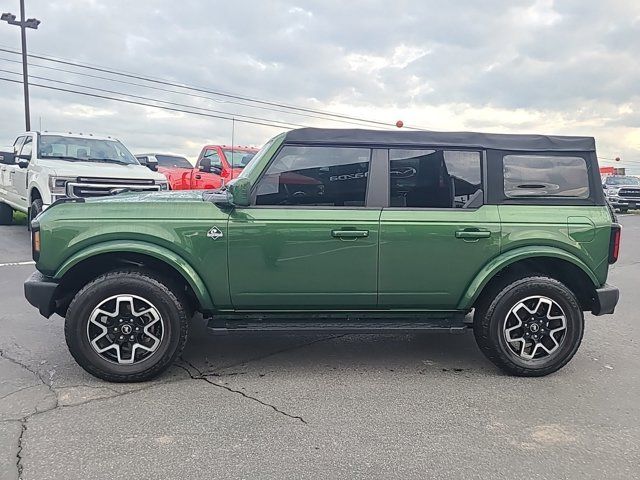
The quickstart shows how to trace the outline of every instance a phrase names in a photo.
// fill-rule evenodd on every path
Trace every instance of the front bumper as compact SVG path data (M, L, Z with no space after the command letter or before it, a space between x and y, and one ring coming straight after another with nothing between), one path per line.
M39 272L34 272L24 283L24 287L25 297L30 304L38 309L41 315L48 318L55 312L55 304L54 297L56 289L59 286L57 281L45 276Z
M616 208L640 209L640 198L636 197L632 198L618 197L608 197L607 199L612 206Z
M614 311L619 299L619 289L609 284L605 284L600 288L596 289L596 296L594 306L592 313L597 316L599 315L612 314Z

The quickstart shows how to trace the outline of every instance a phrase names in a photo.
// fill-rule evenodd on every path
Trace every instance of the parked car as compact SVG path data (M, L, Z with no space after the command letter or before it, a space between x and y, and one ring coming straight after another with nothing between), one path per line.
M613 221L600 184L594 138L585 137L353 130L299 129L276 136L265 145L236 179L217 191L119 195L108 199L92 198L60 203L32 222L33 257L38 271L25 282L25 296L46 318L55 313L65 317L66 343L77 362L91 374L109 381L143 381L158 375L176 359L186 342L189 321L195 311L201 312L215 331L373 332L460 331L471 325L481 351L502 370L518 376L540 376L554 372L570 361L582 341L585 310L597 315L613 314L620 293L607 282L608 266L618 259L621 228Z
M219 188L231 180L238 177L258 151L258 149L253 147L244 147L220 145L206 145L201 151L198 157L192 177L190 189L215 189Z
M610 175L603 177L602 182L606 198L614 208L624 213L630 210L640 209L640 180L638 177L625 175Z
M219 189L226 183L239 175L258 150L252 147L233 147L222 145L206 145L200 153L195 168L190 164L186 158L175 155L152 153L136 155L140 162L163 173L168 179L171 190L212 189Z
M190 189L191 185L194 167L186 157L172 154L154 153L144 153L135 155L139 162L152 170L157 171L164 175L168 179L170 190L183 190Z
M17 137L12 148L14 161L0 163L0 224L11 224L14 210L25 212L31 220L57 200L66 197L81 198L110 195L125 190L158 191L168 189L168 184L165 177L142 166L120 141L114 138L70 133L27 132Z

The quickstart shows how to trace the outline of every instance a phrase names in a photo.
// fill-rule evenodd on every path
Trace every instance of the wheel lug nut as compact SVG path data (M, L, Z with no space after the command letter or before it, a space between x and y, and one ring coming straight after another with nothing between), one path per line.
M121 335L119 338L121 340L125 339L123 338L125 337Z
M134 336L132 334L130 337L130 340L134 340Z

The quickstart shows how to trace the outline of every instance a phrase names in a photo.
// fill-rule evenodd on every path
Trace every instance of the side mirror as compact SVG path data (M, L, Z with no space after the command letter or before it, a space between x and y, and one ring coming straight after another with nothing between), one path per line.
M251 199L251 191L252 185L250 180L246 178L238 178L232 183L227 186L227 190L231 193L234 205L239 206L249 206Z
M29 164L29 156L24 155L19 155L14 158L16 158L16 162L20 169L21 168L27 168Z
M145 161L143 163L146 167L153 171L158 171L158 162L156 158L154 157L146 157Z
M235 204L234 199L232 193L227 189L208 192L203 193L203 199L206 201L210 201L220 207L232 208Z
M203 157L205 158L202 158L200 164L199 169L201 172L210 173L212 168L211 163L211 159L207 157Z

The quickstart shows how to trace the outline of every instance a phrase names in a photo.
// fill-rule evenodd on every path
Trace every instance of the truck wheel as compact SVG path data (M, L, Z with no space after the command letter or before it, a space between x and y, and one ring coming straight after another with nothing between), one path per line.
M32 202L28 212L28 218L27 227L30 231L31 227L31 223L43 210L43 203L40 198L36 198Z
M583 313L575 296L565 285L554 279L546 277L529 277L514 281L486 300L476 311L474 322L474 334L479 347L486 357L505 372L519 376L543 376L557 371L570 361L576 352L582 340L584 327Z
M13 209L9 205L0 202L0 225L8 225L12 224L13 218Z
M152 273L135 269L123 269L101 275L80 290L70 304L65 321L65 337L70 352L79 365L94 376L112 382L139 382L152 379L168 368L183 349L187 339L188 323L188 310L184 299L177 289L170 286L166 281Z

